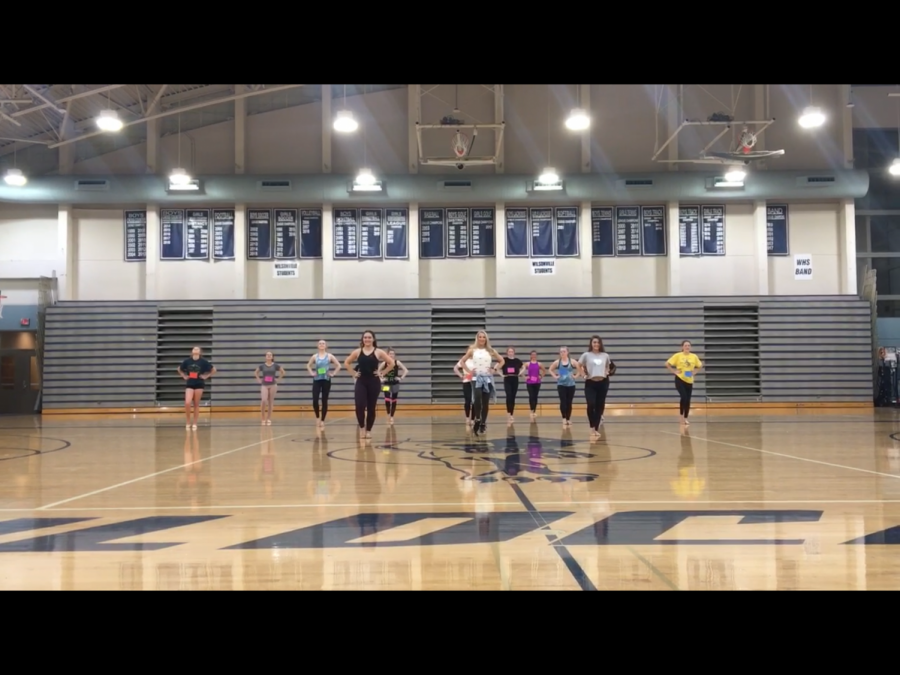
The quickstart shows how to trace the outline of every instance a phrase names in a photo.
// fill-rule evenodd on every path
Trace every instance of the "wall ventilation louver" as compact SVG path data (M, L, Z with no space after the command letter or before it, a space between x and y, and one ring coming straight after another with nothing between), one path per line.
M655 182L651 179L621 179L617 181L616 185L618 189L648 188L652 188Z
M439 189L451 191L468 191L472 189L472 182L467 180L450 180L438 182Z
M109 191L109 181L104 179L80 179L75 181L75 191Z
M261 191L290 191L292 188L292 182L288 180L264 180L258 182L258 186Z
M796 185L799 187L826 187L833 186L836 182L836 176L832 175L822 175L818 176L805 176L796 179Z

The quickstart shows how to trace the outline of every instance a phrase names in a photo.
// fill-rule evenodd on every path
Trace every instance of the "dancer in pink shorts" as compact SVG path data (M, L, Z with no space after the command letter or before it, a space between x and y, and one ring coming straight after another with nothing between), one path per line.
M261 365L257 367L254 374L258 383L261 385L261 425L272 425L271 418L274 406L274 402L277 391L277 384L285 375L285 371L283 367L275 362L272 352L267 352L265 356L265 362Z

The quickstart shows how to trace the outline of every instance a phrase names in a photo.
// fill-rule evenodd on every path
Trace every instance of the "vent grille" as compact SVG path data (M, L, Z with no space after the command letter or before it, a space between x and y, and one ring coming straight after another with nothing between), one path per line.
M624 188L630 189L631 188L652 188L655 182L651 179L621 179L617 181L617 187L621 189Z
M467 180L450 180L446 181L443 181L438 184L439 189L459 191L472 189L472 182Z
M75 182L75 191L109 191L109 181L104 179L81 179L76 181Z
M834 185L836 182L836 177L832 175L824 175L820 176L807 176L798 178L796 184L801 187L824 187Z
M261 191L290 191L292 188L292 182L289 180L262 180L264 181L259 181L258 186Z

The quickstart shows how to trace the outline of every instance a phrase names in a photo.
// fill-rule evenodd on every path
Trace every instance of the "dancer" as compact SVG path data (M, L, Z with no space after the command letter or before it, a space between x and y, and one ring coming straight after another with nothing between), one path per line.
M261 425L272 425L271 416L273 411L275 396L277 392L277 384L285 375L285 369L279 364L275 363L273 353L270 351L265 354L265 359L264 363L256 368L254 375L257 381L261 386Z
M400 386L399 383L407 376L409 371L403 363L396 359L395 351L390 348L387 352L391 359L394 359L394 365L390 370L386 370L383 365L379 372L385 397L385 405L386 411L389 417L389 424L394 425L394 416L396 409Z
M494 384L492 363L495 358L497 362L495 368L502 366L503 358L491 345L488 335L485 330L479 330L476 335L475 340L461 360L467 372L473 375L472 389L473 405L472 413L474 421L473 428L476 435L486 432L486 422L489 410L489 404L496 400L496 392ZM472 365L468 366L470 358Z
M333 376L339 372L341 364L334 356L327 351L327 342L319 339L317 347L317 353L311 356L307 364L307 370L313 378L312 393L314 414L317 420L317 428L324 428L328 407L328 400ZM330 365L334 365L334 371L330 370ZM320 397L321 399L321 412L320 409Z
M535 421L538 398L541 386L542 379L545 374L545 370L542 364L538 360L536 351L531 351L529 362L525 364L524 369L526 376L526 386L529 399L530 413L530 417L531 421Z
M462 380L462 384L464 400L464 409L467 428L474 424L474 418L472 414L473 405L472 404L472 382L473 376L471 371L474 367L474 362L470 359L464 362L460 359L454 367L454 373Z
M186 429L197 430L199 411L199 405L202 398L206 380L217 373L216 369L209 361L202 357L202 350L198 347L193 347L191 356L182 362L177 371L182 378L186 381L185 398ZM191 412L193 408L193 422L191 422Z
M680 397L680 402L679 406L681 421L685 426L689 426L688 420L690 409L693 384L696 375L703 366L701 360L691 350L691 342L685 339L682 343L682 350L668 359L665 365L668 370L675 375L675 385Z
M514 413L515 405L519 384L519 378L522 372L523 366L523 362L515 356L515 349L511 347L507 349L506 357L503 358L502 371L506 401L506 407L508 415L508 423L514 422Z
M584 393L587 404L587 413L592 435L600 436L599 428L603 421L607 396L609 388L610 359L599 336L595 335L590 338L589 350L583 353L578 361L585 381Z
M561 347L559 351L559 358L552 363L549 368L550 375L557 381L557 387L560 403L560 410L562 417L562 424L563 428L571 426L571 416L576 387L575 378L579 372L577 364L571 361L567 347Z
M355 409L361 437L370 438L376 415L377 402L380 388L380 381L377 374L383 361L387 370L394 368L394 359L377 346L377 340L375 334L370 330L365 330L362 335L360 341L360 347L354 350L345 360L344 365L348 370L355 370L353 376L356 380L355 387Z

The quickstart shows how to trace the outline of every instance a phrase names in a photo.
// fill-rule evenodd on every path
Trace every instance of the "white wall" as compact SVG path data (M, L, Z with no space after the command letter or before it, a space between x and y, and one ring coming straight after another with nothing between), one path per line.
M274 279L271 261L247 261L240 247L235 261L160 261L153 236L148 234L148 262L124 263L124 209L75 209L67 221L54 208L0 204L0 278L46 276L54 270L67 270L71 300L136 300L293 299L342 298L603 297L838 294L855 292L856 273L852 271L852 289L844 280L843 266L855 256L853 217L847 230L841 217L848 205L835 203L797 203L789 205L789 257L765 256L764 204L734 203L726 206L726 255L721 257L679 257L671 220L679 205L670 203L669 257L591 258L590 227L581 226L580 257L557 259L555 276L532 276L529 259L506 259L502 238L498 238L496 259L418 260L418 205L410 206L410 261L333 261L329 255L332 250L330 209L325 208L323 245L325 260L300 261L300 279ZM815 273L810 281L794 280L793 254L811 254ZM244 214L237 206L236 241L243 241ZM497 231L503 233L504 208L497 204ZM154 213L151 206L148 217L148 232L153 229ZM584 203L582 223L590 206Z

